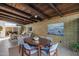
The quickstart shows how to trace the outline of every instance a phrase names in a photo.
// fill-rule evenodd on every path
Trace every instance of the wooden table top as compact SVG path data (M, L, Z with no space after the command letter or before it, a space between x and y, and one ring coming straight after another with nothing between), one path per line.
M36 41L32 39L34 38L27 38L29 39L24 39L24 42L29 44L32 45L38 46L39 45L45 46L45 45L50 43L50 41L49 40L45 38L41 38L39 39L39 43L38 44L34 42Z

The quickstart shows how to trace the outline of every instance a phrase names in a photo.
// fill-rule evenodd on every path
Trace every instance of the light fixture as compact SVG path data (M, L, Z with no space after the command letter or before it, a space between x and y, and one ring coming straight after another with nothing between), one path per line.
M36 18L39 16L35 15L35 19Z

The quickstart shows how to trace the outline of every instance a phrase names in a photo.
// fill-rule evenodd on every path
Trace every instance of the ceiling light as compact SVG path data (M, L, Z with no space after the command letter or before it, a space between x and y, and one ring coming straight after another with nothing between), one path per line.
M36 18L39 16L35 15L35 19Z

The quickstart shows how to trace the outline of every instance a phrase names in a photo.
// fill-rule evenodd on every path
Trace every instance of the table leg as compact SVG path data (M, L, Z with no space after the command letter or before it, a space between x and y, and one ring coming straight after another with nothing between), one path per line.
M24 56L24 49L22 45L22 56Z
M38 46L38 56L41 56L41 46Z

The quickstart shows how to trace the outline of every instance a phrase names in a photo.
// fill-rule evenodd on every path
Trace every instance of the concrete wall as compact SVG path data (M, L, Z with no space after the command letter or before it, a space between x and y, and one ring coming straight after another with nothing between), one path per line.
M58 41L62 40L62 45L66 46L70 46L68 45L72 42L70 41L76 41L77 37L76 39L77 34L76 30L77 31L76 27L77 29L76 19L79 18L79 13L73 13L75 14L66 15L63 17L56 17L42 21L42 22L33 23L33 24L26 25L26 31L28 31L28 27L31 26L32 26L32 28L33 32L39 35L44 36L51 36L52 37L54 42L60 42ZM48 27L48 24L59 23L61 22L64 22L65 28L64 32L65 34L63 37L54 35L49 35L47 34L48 30L47 31Z
M65 30L65 34L62 44L63 42L63 46L68 47L69 47L71 43L73 43L77 41L77 19L73 20L71 22L67 22L65 23L65 27L64 32Z

